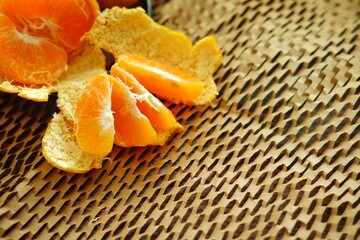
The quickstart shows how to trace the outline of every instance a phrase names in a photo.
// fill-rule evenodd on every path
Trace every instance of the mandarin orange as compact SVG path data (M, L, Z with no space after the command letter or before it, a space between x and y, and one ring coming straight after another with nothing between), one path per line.
M56 80L66 70L68 54L82 45L81 36L90 29L99 11L99 7L96 0L65 0L61 1L53 0L2 0L0 3L0 47L1 51L0 56L0 74L6 79L16 82L29 85L40 84L48 84Z
M96 0L20 0L2 0L0 3L0 12L10 17L15 24L19 32L26 33L36 36L45 37L53 40L57 44L70 51L71 51L77 48L81 45L81 38L91 27L96 17L100 11Z
M37 37L25 32L20 32L10 18L4 14L0 14L0 74L9 80L12 81L28 84L45 84L57 79L67 67L67 55L66 51L47 39L42 37Z
M116 64L111 68L110 74L116 77L121 80L124 84L128 86L130 90L135 97L137 105L139 109L149 120L154 128L158 132L162 132L169 131L177 129L182 129L182 127L177 121L172 112L158 99L139 83L135 77Z
M115 131L115 135L114 144L125 147L138 146L156 145L158 140L157 139L157 134L151 123L147 117L143 114L140 111L136 104L136 100L127 86L120 80L109 75L109 79L112 85L112 108L114 119Z
M161 98L177 102L189 102L194 100L199 97L204 87L204 83L194 76L189 75L184 72L145 57L135 54L123 54L118 57L116 64L130 73L150 92Z
M75 111L75 116L74 129L77 142L81 149L85 152L96 155L101 155L103 156L109 153L112 149L114 141L114 117L111 109L112 93L111 85L106 74L99 74L86 86L77 103Z

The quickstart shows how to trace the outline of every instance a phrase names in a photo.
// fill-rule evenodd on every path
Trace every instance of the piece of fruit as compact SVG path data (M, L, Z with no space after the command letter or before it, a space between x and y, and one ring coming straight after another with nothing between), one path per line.
M96 155L87 153L81 149L77 142L74 129L75 113L75 108L79 98L79 93L83 92L86 86L99 74L106 74L105 63L105 59L102 50L88 44L76 57L69 60L68 65L68 70L59 78L59 82L56 86L57 93L57 105L60 111L59 113L55 113L47 128L42 140L42 153L47 161L54 166L65 171L77 173L81 173L86 172L94 168L101 168L104 159L104 155Z
M154 145L158 144L157 134L151 123L147 117L141 113L136 104L136 101L134 97L127 86L120 80L111 76L107 76L112 86L112 109L114 118L115 132L115 137L114 142L116 145L125 147L140 146Z
M130 90L135 97L137 106L141 112L148 118L155 130L159 133L168 131L172 132L183 128L178 122L170 110L158 99L154 96L145 88L140 84L134 76L127 72L116 64L114 64L111 69L110 74L115 77L121 80L124 84L128 86Z
M222 53L213 36L207 36L194 43L181 32L175 31L157 23L147 15L143 9L139 8L130 8L130 9L114 7L110 9L105 9L96 19L91 29L84 36L89 42L110 53L117 59L123 54L137 54L158 62L162 63L184 72L199 79L204 85L199 97L192 101L185 103L191 105L201 105L208 104L215 99L218 93L217 86L214 80L213 74L220 65L222 61Z
M77 142L82 150L90 154L101 155L107 155L112 149L114 141L114 117L111 109L112 93L111 85L106 74L99 74L86 86L79 99L76 105L75 114L74 130Z
M187 74L181 71L147 58L134 54L123 54L118 57L116 64L130 73L148 90L152 93L161 98L177 102L187 102L192 101L199 97L204 86L204 83L199 80L195 77Z
M33 36L27 33L23 33L18 30L10 18L4 14L0 14L0 74L4 76L7 80L29 84L42 84L49 83L57 79L62 73L66 69L67 55L66 51L56 45L47 39L40 37Z
M92 45L86 45L80 53L68 61L68 67L67 71L60 76L59 81L56 85L57 97L56 104L59 109L67 120L71 122L75 122L75 108L81 93L90 82L99 74L106 74L107 72L105 68L105 57L103 54L102 50Z
M52 165L60 169L68 172L79 173L84 173L89 171L94 168L101 168L104 156L93 155L85 152L81 149L77 143L76 138L74 134L73 128L73 124L67 121L60 111L59 113L54 114L52 119L49 123L42 139L42 153L46 160Z
M89 30L99 12L99 6L95 0L68 0L64 1L46 0L1 0L0 5L0 74L9 81L29 85L27 86L43 84L48 85L56 80L66 70L68 57L67 53L73 51L82 45L81 38L85 32Z
M36 36L45 37L52 40L57 44L63 47L69 51L76 49L81 45L81 38L91 27L96 17L99 13L99 7L96 0L20 0L2 0L0 3L0 12L10 17L10 18L15 24L19 32L26 33Z

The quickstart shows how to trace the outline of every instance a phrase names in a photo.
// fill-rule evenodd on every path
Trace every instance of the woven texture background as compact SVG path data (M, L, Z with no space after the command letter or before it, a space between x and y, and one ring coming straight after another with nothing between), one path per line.
M70 174L51 167L41 155L41 139L55 109L55 94L48 103L34 103L3 92L0 97L0 239L57 239L66 237L70 239L102 239L116 237L120 239L284 239L292 238L309 239L360 239L360 139L359 135L360 75L360 0L239 1L235 0L177 1L156 1L154 8L154 20L183 32L195 41L210 34L215 36L224 54L223 64L215 75L220 94L210 106L199 107L169 106L186 129L184 133L175 135L166 146L143 148L115 148L102 169L83 174Z

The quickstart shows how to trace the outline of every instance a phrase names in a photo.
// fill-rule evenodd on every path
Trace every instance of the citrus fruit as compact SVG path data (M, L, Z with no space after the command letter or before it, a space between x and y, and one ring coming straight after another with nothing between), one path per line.
M73 124L67 121L60 111L59 113L54 113L52 120L49 123L42 139L42 152L45 159L52 165L60 169L68 172L79 173L84 173L94 168L101 168L104 156L93 155L85 152L81 149L77 143L76 138L73 131Z
M159 97L165 99L177 102L189 102L194 100L200 96L201 92L204 87L204 83L199 80L195 77L187 74L181 71L156 61L136 54L121 54L117 60L117 65L133 75L147 90Z
M156 22L146 14L144 10L140 8L124 8L114 7L110 9L106 9L99 14L90 30L84 34L84 38L96 46L112 54L116 60L123 54L137 54L181 71L181 76L186 75L195 76L200 82L195 80L193 81L182 82L184 86L188 86L194 94L183 94L183 91L175 91L174 96L170 92L164 97L159 94L157 94L148 86L133 72L129 71L137 78L139 82L158 97L169 99L169 94L172 101L177 102L181 102L190 105L202 105L211 103L218 94L217 86L213 75L222 62L222 53L214 37L210 36L201 39L193 44L191 40L181 32L175 31L167 27ZM175 99L179 95L186 99L195 99L186 102ZM176 87L172 86L171 89L181 90L176 83ZM157 86L161 85L168 89L166 85L151 83ZM199 96L199 89L202 89ZM165 94L167 92L160 91Z
M77 142L81 149L85 152L97 155L107 155L112 149L114 141L114 117L111 109L112 93L111 85L106 74L99 74L86 86L79 99L76 105L75 112L75 116L74 129Z
M81 45L81 38L85 32L89 30L99 12L99 7L96 0L35 0L3 0L0 4L0 12L10 17L10 18L15 24L19 32L30 34L34 36L45 37L51 39L57 44L70 51L71 51L77 48Z
M120 80L111 76L108 76L109 81L111 82L112 88L112 109L114 118L115 134L114 144L125 147L136 146L142 146L153 145L157 144L157 134L151 123L147 117L143 114L142 114L137 106L136 101L134 97L128 87Z
M124 84L128 86L130 90L135 97L137 106L142 114L144 114L149 120L154 128L158 133L180 129L183 127L178 123L176 119L170 110L158 99L139 83L135 77L116 64L111 68L110 74L116 77L121 80Z
M81 53L69 59L68 64L68 69L60 76L59 81L56 85L57 97L57 101L56 99L57 106L67 120L74 123L75 108L81 93L90 82L99 74L106 74L105 63L105 57L103 54L102 50L92 45L87 45L82 49Z
M29 85L38 84L48 84L56 80L66 69L67 65L68 53L73 51L82 45L81 38L85 32L89 30L99 12L99 6L95 0L68 0L64 1L46 0L2 0L0 3L0 75L3 75L5 79L16 82Z
M66 68L67 59L67 55L66 51L56 45L52 42L45 38L33 36L25 32L20 32L10 18L4 14L0 14L0 74L4 76L6 79L27 84L44 84L56 80Z

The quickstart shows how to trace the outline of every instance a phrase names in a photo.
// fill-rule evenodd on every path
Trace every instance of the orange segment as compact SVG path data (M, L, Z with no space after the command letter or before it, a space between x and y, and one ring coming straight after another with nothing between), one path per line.
M183 128L178 122L170 110L159 100L155 97L149 92L136 80L134 76L127 72L122 68L115 64L111 69L111 75L116 77L121 80L124 84L128 86L136 99L136 103L141 112L148 118L154 128L158 132L163 132Z
M99 74L88 84L78 100L75 111L75 118L74 129L77 142L81 149L85 152L96 155L107 155L112 149L114 141L114 120L111 108L111 85L106 74Z
M144 146L157 144L157 134L150 122L148 118L141 113L136 104L136 100L126 85L118 79L108 75L108 77L112 85L112 109L114 117L115 133L115 137L114 141L116 145L127 147L130 146Z
M66 68L67 58L67 53L61 48L44 38L33 36L27 33L22 33L17 30L10 18L3 14L0 14L0 74L5 76L8 80L15 81L27 84L45 84L56 80Z
M200 96L201 92L204 87L204 83L199 80L195 77L173 68L150 59L134 54L124 54L119 56L117 61L117 65L123 68L134 76L147 90L161 98L178 102L189 102L194 100Z
M80 38L90 29L95 19L99 12L99 7L96 0L35 0L3 0L0 4L0 11L11 18L15 23L20 32L26 32L40 36L50 38L63 47L71 51L79 47L81 44Z

